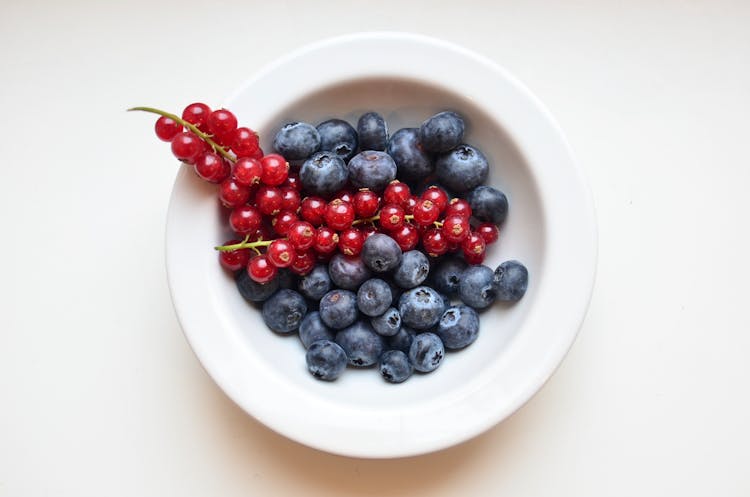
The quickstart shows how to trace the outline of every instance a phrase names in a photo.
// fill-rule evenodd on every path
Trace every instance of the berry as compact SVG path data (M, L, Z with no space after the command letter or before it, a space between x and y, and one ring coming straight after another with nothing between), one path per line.
M365 240L364 234L358 228L348 228L340 233L339 238L338 247L342 254L354 256L359 255Z
M401 325L401 326L397 333L387 337L388 348L395 350L400 350L403 352L408 354L410 348L416 334L416 332L409 327Z
M388 184L396 178L397 170L396 164L391 157L391 156L384 152L374 151L365 151L354 156L348 163L348 170L349 181L357 188L367 188L376 192L380 192L384 190Z
M400 298L398 307L403 324L417 330L425 330L434 326L439 320L444 310L445 305L443 300L439 294L433 289L427 286L419 286L403 293Z
M444 190L438 186L432 185L427 188L421 195L421 199L429 200L437 206L438 210L442 213L446 208L448 204L448 196Z
M464 305L449 307L443 314L439 322L435 332L440 338L446 349L458 349L463 348L474 342L478 336L479 328L479 317L476 311L471 307Z
M167 116L160 116L155 123L155 132L158 138L163 141L170 142L179 133L183 131L183 126Z
M304 198L301 203L300 210L300 215L302 219L311 223L312 225L317 226L321 225L324 221L324 216L326 211L327 203L321 197L310 196Z
M364 282L359 288L357 292L357 304L359 311L368 316L373 317L381 315L389 308L392 302L392 294L389 286L384 280L377 278L373 278Z
M405 214L403 208L395 204L387 204L381 209L379 223L383 230L391 232L395 232L404 226Z
M525 295L528 284L528 271L524 265L519 262L514 260L501 263L494 272L493 283L497 293L497 299L501 301L518 301Z
M282 199L280 190L276 187L261 185L256 192L255 201L256 206L263 214L271 216L276 214L281 210Z
M484 239L476 232L471 232L461 243L461 248L465 257L475 258L473 260L479 257L483 257L485 252L486 246Z
M350 189L344 188L333 195L332 199L339 199L345 202L353 204L354 198L354 194Z
M418 199L414 196L410 196L404 203L403 209L406 214L413 215L414 210L416 207Z
M466 200L459 198L452 198L447 205L445 213L446 217L452 215L460 215L467 219L471 218L472 214L472 210L470 204Z
M225 180L230 176L231 167L222 157L215 153L211 152L205 152L198 155L193 165L195 173L201 178L212 183L220 183Z
M289 166L288 162L280 155L276 154L270 154L265 156L260 160L262 167L262 172L261 183L272 186L278 186L285 182L288 176Z
M174 156L178 159L193 164L200 153L204 151L203 141L197 136L191 132L182 132L175 135L171 141L171 149Z
M340 289L335 289L326 293L321 299L319 305L319 311L322 321L331 328L336 329L343 329L352 324L356 321L358 313L356 305L356 295L351 291Z
M467 264L464 260L454 256L450 256L441 259L432 270L430 274L430 281L433 288L442 293L450 296L456 294L458 291L462 273L467 268Z
M322 340L333 340L335 335L333 331L327 327L320 317L319 311L313 311L307 313L300 323L299 330L299 336L305 348L309 348L315 341ZM346 359L344 356L344 364L346 364Z
M413 373L414 368L408 358L407 354L399 350L388 350L381 355L379 362L379 370L382 377L390 383L401 383L407 380Z
M418 135L418 129L414 128L405 128L397 131L391 138L388 144L388 152L396 164L398 169L398 174L401 179L408 181L418 181L430 176L434 170L434 165L432 159L422 148L419 142Z
M264 302L262 310L262 315L265 323L270 329L279 333L290 333L297 330L303 318L307 312L307 305L304 298L298 293L289 289L281 289Z
M329 275L327 266L323 264L317 264L311 271L300 279L298 285L299 291L306 297L314 301L319 301L327 292L331 290L332 282Z
M446 239L450 243L460 243L469 236L471 229L468 219L458 214L454 214L446 217L443 222L442 232Z
M486 256L486 252L482 251L481 253L463 253L464 259L469 265L478 265L484 262Z
M306 250L312 246L315 240L316 229L308 222L304 221L295 221L290 227L286 235L294 248L298 251L302 251Z
M438 257L444 254L448 251L448 244L447 240L440 229L436 228L429 228L422 234L422 245L427 254L431 257Z
M384 234L376 233L371 236L364 242L361 254L362 259L366 266L373 271L380 273L386 272L394 269L399 266L402 260L402 252L400 248L393 238Z
M246 267L250 257L250 249L234 249L236 250L223 251L219 251L219 258L221 266L230 271L237 271ZM231 245L240 243L242 240L234 239L225 242L224 245Z
M293 122L284 125L276 134L273 141L273 149L288 160L300 160L305 159L319 150L321 142L320 135L315 127L307 123Z
M499 230L497 226L492 223L485 222L478 225L476 232L481 236L487 245L494 243L498 240L499 236Z
M428 276L430 267L427 257L420 250L411 250L404 253L402 259L401 263L396 269L393 275L394 282L400 287L406 289L410 289L418 286L422 284Z
M419 233L413 225L409 224L404 224L402 227L390 233L403 252L409 251L415 248L419 241Z
M283 268L291 266L294 261L295 256L296 256L293 245L287 240L283 239L276 239L270 243L267 249L266 256L271 264L278 268Z
M313 155L303 163L299 173L301 182L305 191L323 197L327 197L340 190L346 185L348 178L348 170L346 165L342 159L331 152L318 152Z
M237 233L244 236L256 232L261 226L262 220L263 218L261 212L255 207L247 205L241 205L233 209L229 217L229 224L232 230Z
M224 180L219 186L219 198L223 205L227 207L232 208L242 205L248 202L250 195L250 188L239 184L231 177Z
M384 203L398 205L403 207L411 196L410 188L407 184L394 179L390 184L385 187L383 194L383 199Z
M252 279L247 269L236 272L235 280L240 295L245 299L251 302L262 302L269 298L279 287L279 282L276 278L266 283L258 283Z
M290 268L291 272L298 275L303 276L310 273L314 269L316 262L316 257L314 251L310 250L301 251L297 251L293 262Z
M459 297L465 304L477 309L484 309L490 305L495 301L497 293L493 281L494 273L489 267L482 265L470 265L462 274L461 280L459 284Z
M444 347L442 342L436 334L427 332L428 333L421 333L415 336L408 353L409 359L415 370L427 373L436 369L441 363L445 353Z
M194 125L202 131L207 131L207 120L211 110L205 103L192 103L183 109L182 119Z
M484 155L477 148L463 144L438 157L436 161L435 173L440 182L453 192L461 193L466 192L482 184L487 178L489 171L489 165Z
M432 201L424 199L418 200L413 212L414 220L418 225L427 226L433 223L438 219L440 212L437 205L432 202Z
M313 249L319 254L331 254L336 250L340 236L332 229L326 226L321 226L316 229L315 239L313 245Z
M342 159L346 161L350 160L356 152L358 147L358 138L356 130L346 121L339 119L330 119L319 124L316 128L320 136L320 150L333 152Z
M270 262L265 254L253 256L250 260L247 267L247 271L253 280L259 283L267 283L272 280L273 280L277 273L277 268L272 264Z
M367 112L360 117L358 121L357 130L361 150L385 151L388 139L387 126L382 116L375 112Z
M379 358L385 349L385 340L373 330L369 322L360 320L338 332L334 340L345 350L350 365L360 367L366 367L376 364Z
M257 154L259 147L258 135L252 130L246 127L239 127L233 131L230 143L230 148L238 158L245 157L253 157Z
M340 231L350 227L355 217L355 212L352 204L343 201L339 199L334 199L327 205L324 217L326 224L333 229Z
M303 187L298 173L290 171L288 175L287 179L283 185L290 187L300 192L302 191Z
M333 341L326 339L321 339L312 343L307 350L305 358L308 370L314 377L320 380L330 381L334 381L345 371L347 363L347 356L343 348Z
M389 337L397 334L401 327L401 319L399 311L393 307L389 307L386 311L378 316L373 317L370 322L376 332L381 335Z
M367 218L375 215L379 209L380 203L380 198L373 192L368 189L360 189L354 196L352 202L357 218Z
M207 124L208 132L213 135L213 139L222 145L229 146L234 137L234 133L237 128L237 119L233 113L225 109L220 109L212 112L208 115Z
M361 256L347 256L337 252L330 260L328 266L329 274L334 285L340 288L348 290L355 290L365 281L371 277L372 273L362 260Z
M294 212L283 210L276 214L271 220L271 225L275 233L282 236L286 236L290 229L292 225L298 221L298 217Z
M285 210L295 212L299 209L301 202L301 196L299 191L289 186L282 186L280 189L282 200L281 207L282 211Z
M425 150L433 153L446 152L460 144L463 138L464 130L464 122L462 118L454 112L446 111L437 114L431 117L422 123L419 132L419 136L420 142Z
M499 225L506 219L508 211L508 200L504 193L492 187L482 185L476 187L468 193L466 198L470 205L475 218L483 222L490 222Z
M262 166L259 160L251 158L244 157L237 160L232 167L232 175L239 184L247 186L255 185L260 183L262 174Z

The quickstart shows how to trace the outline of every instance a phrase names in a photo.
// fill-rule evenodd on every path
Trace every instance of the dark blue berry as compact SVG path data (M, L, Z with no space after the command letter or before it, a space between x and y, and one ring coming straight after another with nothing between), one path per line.
M456 112L446 111L437 114L431 117L422 123L419 132L419 136L420 142L425 150L429 152L436 153L445 152L451 150L462 142L465 128L463 119Z
M293 122L284 125L277 133L273 141L273 149L288 160L298 160L305 159L320 149L321 139L317 129L308 123Z
M279 268L275 279L279 281L279 288L296 289L298 288L298 277L287 268Z
M436 369L441 363L444 357L445 352L443 343L437 335L429 332L416 334L412 343L408 354L410 362L417 371L424 372L430 372Z
M359 288L357 294L357 305L360 311L364 314L371 317L382 315L390 306L392 302L392 297L389 285L383 279L373 278L364 282Z
M331 290L332 284L327 265L319 264L314 267L312 271L300 279L298 285L299 291L306 297L314 301L320 300L324 294Z
M335 341L345 350L350 365L361 367L370 366L376 364L380 356L385 349L385 340L373 330L369 322L363 321L357 321L356 323L340 331L336 334Z
M356 303L356 295L351 291L339 289L334 289L325 294L321 300L319 306L320 317L324 323L331 328L338 329L346 328L356 321L358 314Z
M462 275L459 288L459 298L466 304L476 309L483 309L489 306L495 301L497 293L493 282L494 273L489 267L482 265L472 265L465 270Z
M353 157L348 164L350 182L357 188L367 188L375 192L380 192L392 181L396 178L397 168L395 163L391 156L384 152L376 151L363 151Z
M370 322L374 330L379 334L383 336L390 337L396 335L401 328L401 319L399 311L395 307L390 307L382 314L372 318Z
M309 372L316 378L322 380L331 381L337 379L345 370L347 363L347 357L343 348L335 342L325 339L316 341L310 345L306 353L306 361Z
M441 155L437 158L435 172L439 181L455 193L464 193L480 185L487 179L489 172L489 165L484 155L477 149L469 145L463 144L450 151Z
M238 290L242 297L253 302L261 302L266 300L278 290L279 286L279 280L276 278L269 282L263 284L256 282L251 278L246 270L242 269L236 273L235 279Z
M418 135L419 133L417 128L405 128L397 131L390 139L388 145L388 152L396 164L398 169L398 177L403 180L409 182L421 180L431 175L434 171L434 164L432 159L427 152L423 150L419 142Z
M482 185L476 187L467 194L466 199L469 203L471 207L473 216L480 221L493 223L499 225L506 219L508 211L508 200L504 193L492 187Z
M302 320L299 327L299 336L306 349L314 342L322 339L333 340L335 333L329 328L328 328L322 320L318 311L311 312L308 312Z
M365 281L370 278L372 274L360 256L348 256L337 252L330 260L328 267L329 275L334 285L340 288L355 291Z
M262 314L265 323L270 329L279 333L290 333L298 329L300 323L307 312L307 305L303 296L295 291L288 289L280 289L263 303Z
M365 265L373 271L379 273L390 271L398 267L402 259L402 251L398 244L389 236L381 233L377 233L370 236L365 240L361 253L361 257Z
M316 129L319 133L321 141L320 150L333 152L339 157L346 161L350 160L356 153L358 146L358 138L356 130L346 121L339 119L330 119L319 124Z
M387 338L388 348L396 350L400 350L408 354L412 343L417 332L405 326L401 326L398 332L394 335Z
M357 127L357 131L359 138L359 145L362 150L366 150L385 151L387 145L388 139L387 125L383 117L379 114L375 112L368 112L360 116Z
M344 161L332 152L324 151L316 153L306 160L302 166L299 173L302 186L309 194L327 197L343 188L346 184L348 180L348 170Z
M450 307L443 313L435 333L440 337L446 349L459 349L467 346L475 341L478 335L479 329L479 318L477 312L471 307L464 305L457 305L459 306Z
M439 320L445 309L445 303L439 294L432 288L425 286L421 286L405 292L404 292L399 300L399 310L403 324L416 330L425 330L434 326Z
M528 271L526 267L518 261L510 260L500 264L494 273L493 283L497 293L497 299L501 301L518 301L523 297L527 289L528 283Z
M393 274L393 278L396 284L405 289L410 289L418 286L422 284L428 276L430 268L429 262L426 255L418 250L413 250L403 253L402 261Z
M438 291L449 296L454 295L458 293L461 276L463 272L468 266L465 260L454 256L447 256L440 259L438 263L433 267L430 273L430 284Z
M387 381L391 383L401 383L408 379L412 374L414 369L406 353L399 350L390 350L383 353L380 359L379 369L382 377Z

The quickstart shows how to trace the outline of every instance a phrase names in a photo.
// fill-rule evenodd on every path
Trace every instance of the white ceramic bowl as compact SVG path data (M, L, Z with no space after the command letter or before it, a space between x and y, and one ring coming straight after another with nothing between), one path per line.
M297 336L280 336L266 329L258 311L241 298L231 277L220 268L213 247L231 237L213 187L202 182L186 167L176 177L168 215L166 253L169 283L178 318L195 353L215 382L245 411L271 429L308 446L343 455L379 458L415 455L445 448L480 434L513 413L545 383L571 346L586 311L593 284L596 262L596 228L590 193L560 130L539 101L515 79L491 61L452 44L421 36L393 33L366 33L322 41L283 57L251 78L225 104L245 124L257 129L267 152L276 129L286 121L317 122L337 116L354 123L362 112L374 109L385 116L391 132L403 127L415 127L438 110L457 109L468 121L467 142L481 148L491 161L490 183L507 193L511 207L499 241L489 249L486 264L492 267L512 257L525 263L530 273L529 291L517 305L496 305L482 314L479 339L464 351L448 353L440 368L428 375L417 374L401 385L387 384L374 369L348 370L335 383L316 381L306 370L303 347Z

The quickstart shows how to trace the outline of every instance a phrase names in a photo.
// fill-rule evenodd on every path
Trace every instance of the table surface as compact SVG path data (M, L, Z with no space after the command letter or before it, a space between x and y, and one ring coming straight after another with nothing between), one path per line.
M3 3L0 19L0 133L2 137L0 214L4 231L0 254L0 496L317 496L400 495L436 497L462 495L567 496L749 496L748 447L750 443L750 314L746 310L750 277L747 191L750 180L750 3L741 1L577 2L459 2L440 8L435 2L382 0L374 6L342 1L218 2L103 2L35 0ZM410 31L441 37L487 55L514 73L545 102L565 131L592 186L600 230L598 276L588 316L568 357L544 389L510 419L466 444L426 456L397 460L362 460L329 455L299 445L267 430L238 409L206 375L185 341L171 305L164 267L164 222L173 176L168 150L150 134L151 119L123 112L135 104L177 109L194 100L219 102L258 67L309 41L364 29Z

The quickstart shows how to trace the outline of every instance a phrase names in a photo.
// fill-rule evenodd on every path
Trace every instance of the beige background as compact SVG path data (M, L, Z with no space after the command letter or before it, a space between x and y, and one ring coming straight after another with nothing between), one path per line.
M329 2L144 2L0 2L0 219L3 228L0 273L0 496L427 496L486 495L539 496L747 496L750 492L748 471L750 361L748 189L750 182L750 3L722 1L602 2L458 2L445 7L427 1ZM562 125L593 187L600 225L600 257L597 283L589 315L569 356L547 386L511 419L475 440L433 455L394 461L353 460L313 451L271 433L234 406L204 373L182 335L170 303L162 257L165 213L174 172L167 147L153 138L150 118L123 112L131 105L152 105L175 110L196 99L216 105L257 67L304 43L340 33L377 29L407 30L442 37L485 54L513 72L543 100Z

